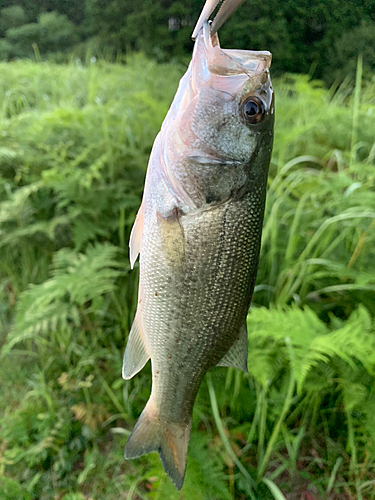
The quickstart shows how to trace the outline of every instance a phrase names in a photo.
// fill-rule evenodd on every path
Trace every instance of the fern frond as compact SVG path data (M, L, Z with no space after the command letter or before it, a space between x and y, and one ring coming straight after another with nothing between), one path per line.
M79 326L82 321L81 312L86 303L115 290L115 280L122 274L121 265L117 259L119 248L109 244L99 244L87 248L86 254L77 253L73 250L64 248L55 254L53 265L52 277L39 285L31 285L21 295L17 309L15 325L9 335L2 354L6 354L14 345L28 338L35 338L57 329L74 325Z
M276 368L272 360L281 354L291 365L300 392L311 369L321 363L329 363L333 357L338 357L354 369L359 360L369 373L374 373L375 365L375 337L369 332L372 328L371 318L366 310L361 306L342 327L330 332L327 327L316 315L313 311L307 308L302 310L295 307L288 308L275 308L268 310L263 308L253 309L248 318L249 342L249 371L263 384ZM285 345L285 341L288 337L293 348L293 359L289 358Z
M56 227L61 225L65 225L70 222L67 216L59 216L52 219L46 222L39 222L27 225L18 229L14 229L10 232L2 234L0 229L0 247L7 245L13 245L22 244L22 238L30 238L34 236L39 233L44 235L48 237L51 241L54 240Z
M39 190L42 184L38 181L22 187L18 189L11 195L11 199L2 202L0 206L0 224L7 222L12 222L19 219L21 217L22 213L25 208L25 204L31 195Z

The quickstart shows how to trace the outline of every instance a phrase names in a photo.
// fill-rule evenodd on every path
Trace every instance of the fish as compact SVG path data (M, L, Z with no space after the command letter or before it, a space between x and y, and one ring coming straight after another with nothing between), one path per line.
M274 100L270 74L271 54L267 51L221 49L217 32L220 22L209 22L214 2L210 1L211 6L198 21L192 58L154 143L149 160L142 201L130 237L130 259L132 268L139 255L139 283L137 312L128 338L123 361L123 378L128 380L138 373L151 358L152 388L150 397L126 443L124 455L126 459L133 459L154 451L158 451L164 469L179 491L183 485L191 430L193 405L200 385L207 371L216 366L234 367L247 372L248 349L246 319L254 287L258 266L268 173L273 141Z

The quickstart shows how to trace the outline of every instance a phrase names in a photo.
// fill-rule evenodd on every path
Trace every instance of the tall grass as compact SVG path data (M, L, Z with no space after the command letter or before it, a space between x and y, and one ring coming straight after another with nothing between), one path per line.
M166 477L156 454L126 463L123 459L123 445L151 390L149 367L130 381L121 380L122 355L136 306L137 270L130 272L127 245L131 226L140 201L149 152L184 68L171 64L159 66L141 56L133 56L124 66L89 60L63 66L21 61L0 65L0 339L2 347L0 369L0 499L25 498L42 500L54 497L67 500L87 498L165 499L288 498L374 498L375 413L374 386L375 245L374 141L375 86L361 81L360 63L354 94L348 81L341 88L329 90L303 76L288 75L276 82L276 116L275 147L271 166L260 265L252 310L248 318L250 375L221 368L213 370L197 396L185 486L180 496Z

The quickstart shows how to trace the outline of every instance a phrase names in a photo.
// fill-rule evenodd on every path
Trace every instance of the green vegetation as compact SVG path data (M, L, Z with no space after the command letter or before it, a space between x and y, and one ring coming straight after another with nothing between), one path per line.
M149 365L131 381L121 380L122 356L136 305L137 269L130 272L127 245L130 231L140 200L149 152L184 68L171 64L158 65L142 56L130 57L125 65L102 62L64 65L20 61L0 64L0 342L1 348L0 371L0 500L162 499L207 500L244 499L375 499L375 300L375 174L375 85L361 82L362 67L359 61L355 91L349 81L332 92L304 76L285 76L275 82L277 105L275 147L271 167L260 266L251 314L248 318L250 359L248 376L233 369L217 368L209 373L197 397L185 485L180 495L164 473L157 454L125 463L122 452L128 435L148 398L150 387Z
M133 51L141 51L160 62L185 59L190 56L193 44L190 37L205 0L106 0L3 0L0 10L0 60L12 60L16 58L40 56L56 61L66 61L70 56L84 58L87 50L94 56L118 59L121 54L128 54ZM354 75L357 57L362 52L364 59L364 70L369 75L375 71L375 0L318 0L312 3L307 0L247 0L220 31L223 46L259 50L270 50L274 57L273 72L309 73L331 85L336 80L340 82L349 74Z

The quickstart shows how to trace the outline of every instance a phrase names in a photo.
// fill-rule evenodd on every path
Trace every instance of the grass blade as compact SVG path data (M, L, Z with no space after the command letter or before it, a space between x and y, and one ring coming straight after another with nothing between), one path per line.
M276 484L274 482L267 478L263 478L261 482L265 483L271 492L275 500L286 500L285 496L283 494Z
M233 451L231 446L228 440L220 417L215 391L212 382L211 375L209 372L206 377L210 397L211 405L212 410L215 422L220 436L226 450L228 454L246 479L248 483L251 493L256 485L254 479L250 475L246 469L241 463ZM252 500L257 500L252 492L251 496Z

